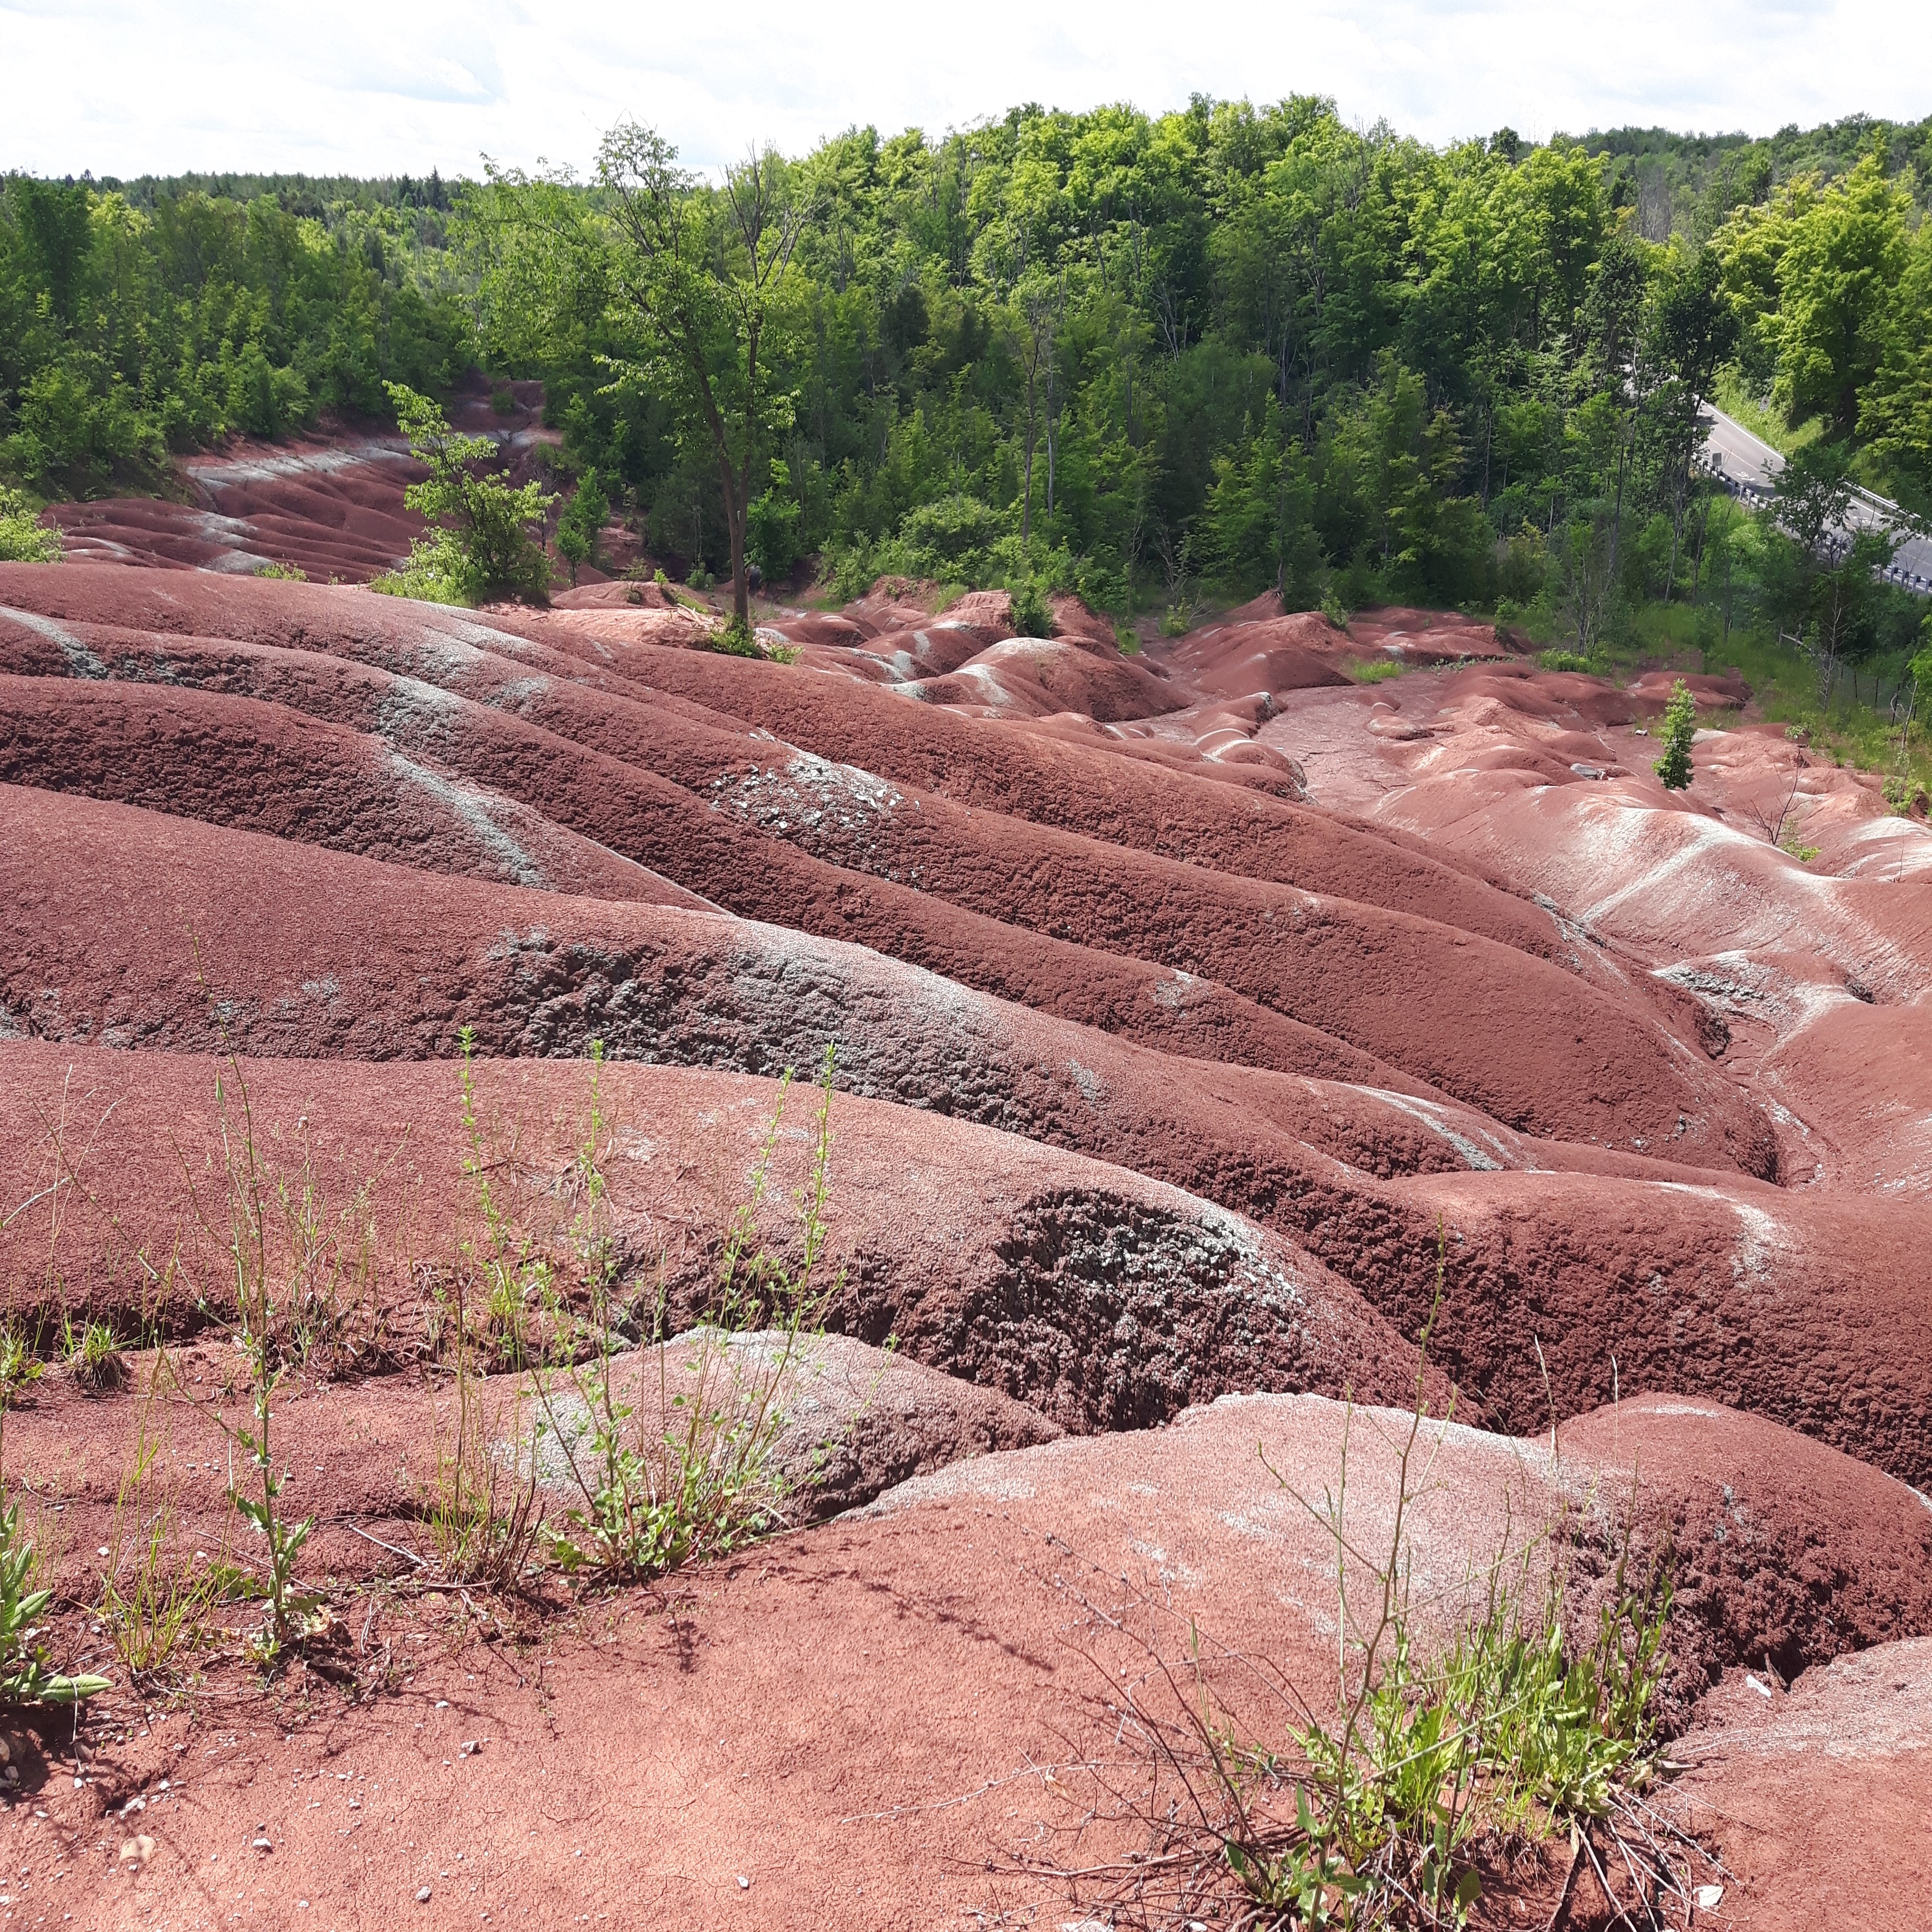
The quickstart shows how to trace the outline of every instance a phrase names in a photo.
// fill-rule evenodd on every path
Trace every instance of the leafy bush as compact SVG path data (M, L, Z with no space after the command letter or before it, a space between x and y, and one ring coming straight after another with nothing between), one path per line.
M416 540L404 566L372 582L374 590L432 602L471 606L492 597L516 595L539 603L547 600L551 570L542 539L545 513L552 500L536 482L513 488L506 472L478 475L473 466L497 454L492 440L453 432L440 405L400 384L385 385L414 456L429 466L430 476L405 490L405 502L425 517L433 526L428 537Z
M56 562L61 561L64 553L58 530L41 525L26 498L20 493L0 484L0 562Z
M1664 752L1654 768L1662 784L1670 790L1688 788L1694 775L1691 753L1696 726L1695 698L1682 678L1676 680L1664 718Z
M1010 620L1018 635L1044 638L1052 634L1054 616L1045 586L1036 578L1024 578L1010 583Z
M257 577L266 579L297 581L308 581L307 573L298 566L278 561L270 561L255 573Z
M1603 660L1558 648L1552 648L1539 652L1537 661L1540 668L1546 671L1603 674L1606 667Z

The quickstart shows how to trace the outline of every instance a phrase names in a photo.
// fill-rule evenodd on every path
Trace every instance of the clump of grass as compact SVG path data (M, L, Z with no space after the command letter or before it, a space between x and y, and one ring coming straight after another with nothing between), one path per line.
M652 1391L642 1356L634 1382L624 1388L614 1366L621 1340L616 1262L606 1164L610 1144L593 1054L590 1113L572 1180L578 1208L573 1226L580 1275L588 1290L592 1351L587 1361L538 1378L539 1435L554 1444L574 1498L551 1542L553 1557L565 1570L633 1580L660 1576L688 1562L724 1554L782 1523L786 1484L775 1456L787 1420L781 1394L807 1340L822 1330L824 1313L843 1278L821 1281L830 1192L830 1115L835 1056L829 1046L822 1066L806 1180L793 1196L801 1224L799 1258L788 1262L760 1242L758 1229L792 1078L788 1070L761 1142L748 1195L731 1215L705 1322L674 1343L667 1336L668 1302L662 1265L650 1334L657 1384ZM682 1380L673 1392L670 1355L680 1346Z
M142 1402L134 1454L117 1496L114 1531L98 1610L124 1666L134 1678L166 1676L180 1657L202 1641L212 1612L225 1594L224 1571L206 1563L185 1568L172 1558L178 1514L172 1488L158 1480L158 1464L165 1442L154 1426L157 1412L164 1414L164 1386L171 1380L171 1361L164 1350L154 1356Z
M1690 1906L1689 1861L1703 1856L1644 1802L1662 1755L1657 1708L1668 1664L1663 1642L1672 1599L1667 1558L1640 1562L1627 1535L1587 1632L1572 1634L1558 1524L1517 1542L1512 1525L1481 1578L1476 1606L1438 1648L1425 1646L1411 1617L1409 1516L1430 1480L1436 1442L1452 1416L1431 1417L1424 1381L1432 1311L1410 1413L1393 1438L1395 1504L1387 1540L1364 1550L1348 1508L1352 1406L1345 1418L1337 1482L1316 1502L1270 1471L1321 1527L1335 1555L1336 1644L1332 1702L1309 1701L1270 1665L1216 1648L1190 1623L1185 1660L1176 1666L1151 1635L1140 1681L1103 1665L1122 1730L1150 1748L1155 1781L1142 1773L1125 1798L1126 1814L1150 1829L1149 1848L1122 1863L1066 1872L1084 1905L1103 1886L1116 1924L1162 1927L1200 1920L1266 1932L1464 1927L1481 1895L1484 1873L1552 1840L1572 1847L1559 1921L1580 1868L1594 1874L1619 1926L1660 1928L1664 1896ZM1228 1701L1236 1677L1260 1688L1274 1721L1251 1724ZM1145 1594L1136 1601L1157 1630L1172 1610ZM1129 1618L1105 1612L1100 1621L1117 1636L1130 1636Z
M17 1325L10 1322L0 1327L0 1408L10 1406L20 1400L28 1384L40 1378L44 1369L31 1341Z
M1402 676L1408 666L1395 659L1385 658L1368 661L1350 660L1342 666L1346 675L1354 682L1360 684L1375 684Z
M299 566L284 562L272 560L265 564L254 574L260 578L306 582L308 574Z
M70 1319L63 1324L62 1354L76 1382L88 1389L100 1392L124 1386L128 1378L128 1369L112 1328L101 1321L89 1318L76 1325Z

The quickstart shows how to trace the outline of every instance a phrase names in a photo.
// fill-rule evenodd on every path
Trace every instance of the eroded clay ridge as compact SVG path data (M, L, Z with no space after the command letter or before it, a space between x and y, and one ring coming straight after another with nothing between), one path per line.
M798 661L751 662L705 651L706 620L658 595L606 585L553 613L463 614L314 585L73 565L0 568L0 890L15 916L0 977L9 1070L28 1158L45 1158L45 1083L64 1053L98 1084L130 1050L185 1118L214 1052L296 1062L314 1121L422 1064L419 1134L447 1134L460 1030L492 1059L556 1061L600 1040L614 1060L769 1076L838 1047L840 1087L938 1133L939 1114L986 1134L931 1184L975 1202L1022 1145L1184 1192L1412 1336L1443 1274L1435 1359L1483 1415L1525 1431L1642 1386L1678 1389L1756 1411L1921 1481L1932 1471L1932 1341L1916 1280L1932 1173L1922 1064L1879 1046L1924 1039L1925 840L1839 773L1811 778L1810 818L1839 857L1807 870L1747 825L1794 754L1779 737L1742 730L1700 742L1698 784L1672 800L1649 778L1642 730L1664 693L1541 672L1460 621L1394 611L1345 632L1260 604L1134 660L1067 599L1052 640L1016 639L998 594L941 614L883 591L843 614L774 617ZM1167 1412L1191 1388L1342 1388L1348 1374L1262 1345L1245 1374L1240 1348L1180 1324L1169 1394L1103 1399L1064 1362L1012 1384L1076 1429ZM127 1309L127 1255L154 1253L184 1210L160 1184L123 1200L107 1246L68 1222L70 1286ZM1130 1186L1048 1189L1101 1278L1126 1266L1111 1245ZM1090 1322L1043 1293L1033 1304L1075 1361L1102 1346ZM9 1228L8 1294L29 1300L30 1214ZM970 1372L982 1356L909 1323L934 1366ZM1414 668L1390 683L1356 685L1346 665L1378 652ZM447 1224L460 1190L445 1163L424 1195ZM987 1238L1032 1251L1024 1204ZM381 1137L340 1128L371 1159Z

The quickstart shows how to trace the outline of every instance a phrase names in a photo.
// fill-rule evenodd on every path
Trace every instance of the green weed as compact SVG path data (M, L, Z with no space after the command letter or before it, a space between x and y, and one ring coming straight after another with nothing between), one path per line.
M222 1574L206 1562L186 1570L170 1559L178 1520L172 1489L157 1482L157 1467L165 1441L154 1429L164 1382L172 1376L168 1357L162 1352L154 1357L140 1409L134 1453L117 1496L114 1531L98 1610L124 1666L135 1678L168 1673L180 1655L201 1642L214 1608L225 1594Z
M791 1078L788 1072L762 1142L748 1196L732 1214L705 1323L673 1345L665 1334L668 1309L662 1269L650 1335L658 1380L653 1403L640 1360L636 1382L623 1389L613 1366L619 1347L616 1267L605 1163L610 1143L593 1054L590 1113L573 1176L578 1211L572 1226L580 1276L588 1290L593 1352L587 1363L538 1378L541 1435L554 1444L576 1498L551 1546L563 1568L637 1580L662 1574L687 1562L724 1554L782 1522L784 1486L773 1454L785 1421L779 1394L806 1340L821 1330L824 1310L841 1284L818 1280L827 1234L834 1052L826 1048L806 1180L794 1196L801 1225L801 1252L795 1264L776 1256L759 1240L758 1215L766 1195ZM686 1378L673 1393L669 1359L674 1346L688 1351L679 1366ZM655 1432L646 1416L664 1419Z
M110 1679L97 1676L69 1676L50 1672L41 1630L35 1622L52 1599L50 1589L28 1588L36 1561L34 1544L20 1528L20 1502L17 1500L0 1516L0 1705L74 1704L112 1688Z
M28 1384L40 1376L44 1366L35 1354L32 1343L16 1325L10 1322L0 1327L0 1407L9 1406L19 1399Z

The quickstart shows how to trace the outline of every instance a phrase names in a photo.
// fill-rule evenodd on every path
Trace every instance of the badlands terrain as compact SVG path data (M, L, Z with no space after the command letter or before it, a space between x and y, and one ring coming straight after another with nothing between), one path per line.
M1671 1815L1705 1847L1699 1925L1917 1927L1932 1893L1924 1790L1932 1721L1931 834L1751 711L1736 679L1691 678L1706 721L1686 795L1651 775L1669 680L1558 674L1453 615L1377 610L1343 630L1266 599L1134 652L1070 598L1048 638L1013 637L1004 592L935 600L890 583L838 614L769 608L760 662L704 650L714 620L650 584L590 582L548 610L461 612L248 572L266 560L366 578L407 540L390 456L230 458L202 506L90 506L61 566L0 566L0 1279L10 1322L51 1354L70 1324L110 1327L124 1366L96 1389L51 1363L8 1414L5 1468L57 1590L55 1661L116 1680L82 1712L11 1732L0 1925L1105 1926L1145 1823L1126 1687L1182 1663L1192 1627L1317 1701L1334 1694L1334 1547L1294 1497L1336 1483L1346 1435L1358 1534L1387 1528L1405 1412L1421 1389L1438 1418L1408 1535L1421 1624L1443 1628L1459 1583L1528 1525L1616 1523L1671 1555ZM593 1042L616 1253L684 1326L697 1317L776 1118L759 1238L790 1252L830 1046L826 1328L788 1387L791 1528L645 1588L458 1588L436 1566L431 1498L459 1397L434 1342L449 1287L486 1241L478 1177L526 1243L565 1244L562 1187L590 1100ZM170 1562L260 1562L226 1499L248 1400L232 1336L231 1172L242 1137L257 1148L283 1266L299 1218L362 1295L274 1398L288 1510L314 1520L298 1574L326 1591L325 1638L264 1678L231 1632L134 1684L91 1606L159 1534ZM1485 1893L1481 1923L1548 1924L1562 1865L1533 1859ZM1579 1885L1568 1922L1607 1924L1604 1898Z

